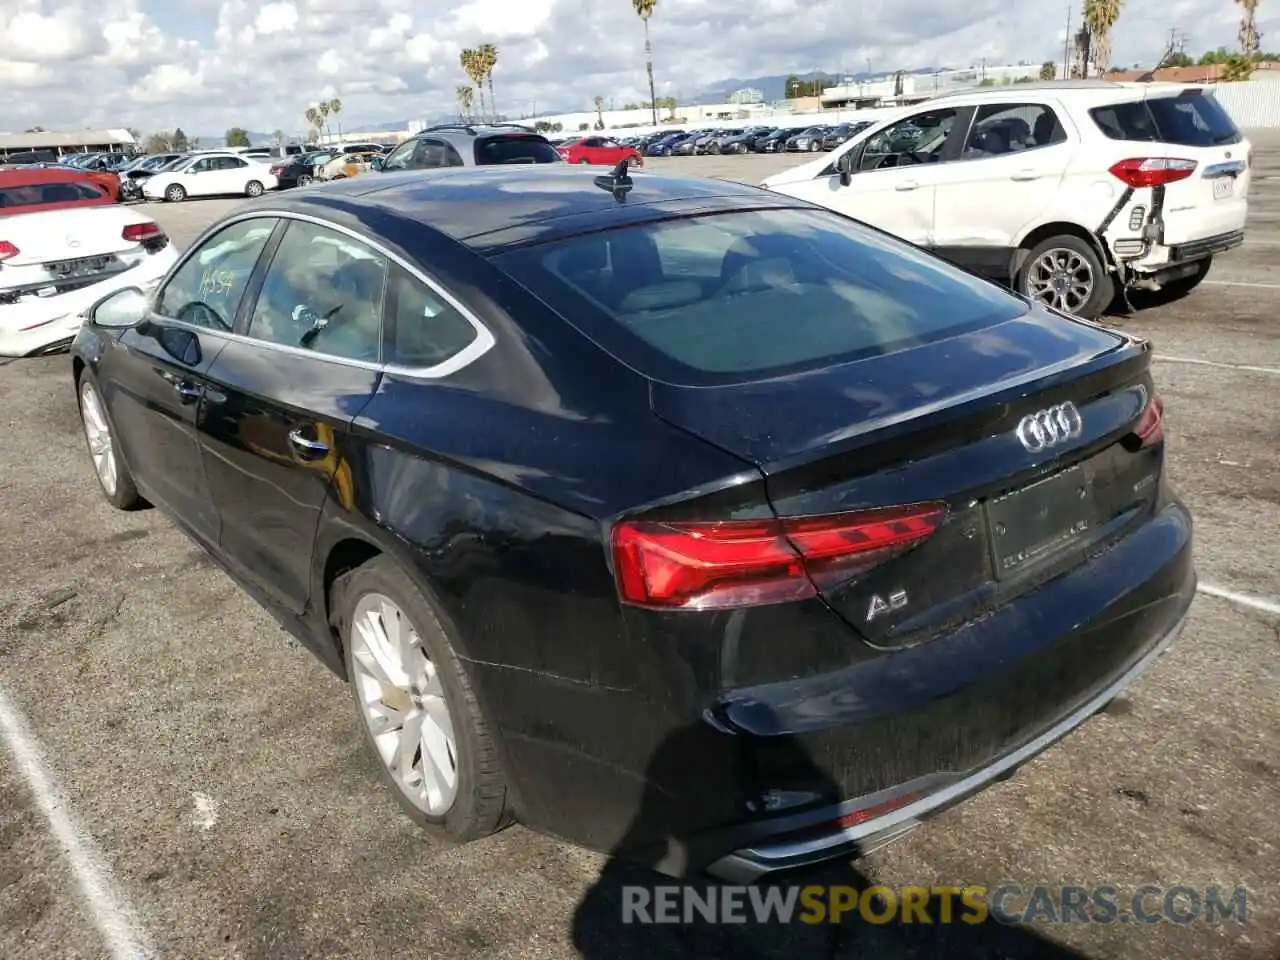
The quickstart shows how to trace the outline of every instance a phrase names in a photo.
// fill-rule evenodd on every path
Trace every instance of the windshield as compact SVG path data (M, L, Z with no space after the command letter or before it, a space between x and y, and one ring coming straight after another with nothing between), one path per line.
M901 350L1020 316L1029 307L1014 295L849 219L825 210L788 209L732 212L636 225L516 250L495 258L498 265L594 340L630 366L662 381L704 384L751 379Z
M545 138L535 135L489 136L475 142L475 162L480 165L486 165L516 163L561 163L563 159L558 152Z

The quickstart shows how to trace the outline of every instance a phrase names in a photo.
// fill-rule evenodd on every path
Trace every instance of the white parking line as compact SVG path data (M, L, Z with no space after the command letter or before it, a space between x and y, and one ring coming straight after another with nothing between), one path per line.
M1280 375L1280 368L1265 367L1206 360L1197 358L1190 358L1157 354L1153 358L1158 361L1198 365L1252 372Z
M1212 286L1233 286L1258 289L1267 289L1280 290L1280 283L1272 283L1243 281L1221 280L1204 280L1201 285Z
M118 894L108 871L102 863L91 839L83 833L74 822L68 802L57 785L26 719L4 690L0 688L0 731L21 775L69 862L94 924L104 939L112 960L153 960L157 956L150 946L134 913Z
M1280 616L1280 603L1277 603L1243 594L1212 584L1200 583L1197 588L1199 592L1244 606Z

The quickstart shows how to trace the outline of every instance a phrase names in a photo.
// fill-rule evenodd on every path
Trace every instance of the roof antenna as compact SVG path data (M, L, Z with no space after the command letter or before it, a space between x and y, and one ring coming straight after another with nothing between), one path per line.
M624 202L626 193L632 189L633 182L629 174L629 161L624 159L616 165L610 174L595 177L594 181L595 185L612 193L616 201L620 203Z

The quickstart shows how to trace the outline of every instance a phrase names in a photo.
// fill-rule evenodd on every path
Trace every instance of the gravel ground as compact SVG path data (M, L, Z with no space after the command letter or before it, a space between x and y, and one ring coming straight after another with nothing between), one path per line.
M689 929L622 927L617 910L618 884L637 875L520 827L460 849L421 837L377 783L344 690L158 513L117 514L102 502L83 445L65 356L0 365L0 409L7 424L0 532L0 716L20 710L95 857L159 956L167 958L385 958L872 957L882 960L920 956L1276 960L1280 955L1280 815L1280 617L1202 593L1180 642L1121 701L1009 780L856 865L836 864L821 878L892 884L1081 884L1249 887L1246 924L875 926L853 919L837 927ZM1200 578L1206 584L1276 602L1280 593L1280 404L1280 135L1262 135L1248 243L1216 265L1209 281L1184 301L1111 321L1154 340L1167 414L1173 479L1196 514ZM0 749L0 956L9 960L111 957L110 946L90 922L86 898L13 756ZM651 166L756 182L791 159L750 157L660 160ZM235 201L199 201L149 208L182 245Z

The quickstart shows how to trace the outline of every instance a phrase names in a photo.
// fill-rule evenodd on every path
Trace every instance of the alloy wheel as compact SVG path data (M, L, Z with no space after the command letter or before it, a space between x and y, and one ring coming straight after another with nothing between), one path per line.
M1063 312L1076 314L1090 301L1096 282L1093 269L1087 260L1076 251L1064 248L1054 248L1045 252L1033 263L1027 273L1027 296Z
M186 193L183 187L175 184L169 187L166 192L166 198L171 201L178 202L185 199Z
M96 473L103 488L109 497L115 495L118 483L116 459L110 426L97 390L87 378L81 385L80 395L82 419L87 442Z
M262 184L257 181L250 181L246 187L246 193L248 197L253 198L261 196L264 191Z
M303 174L298 177L297 182L298 186L305 186L309 185L313 182L313 178L309 175Z
M416 629L398 605L384 594L367 593L355 605L350 632L352 675L362 713L381 759L399 790L415 807L430 816L442 816L452 807L458 792L459 764L454 726L437 666L429 657Z

